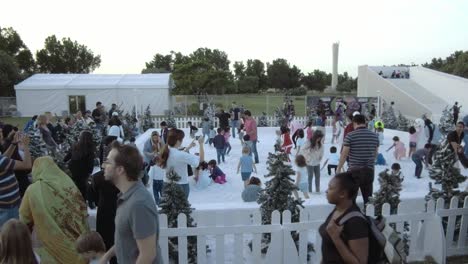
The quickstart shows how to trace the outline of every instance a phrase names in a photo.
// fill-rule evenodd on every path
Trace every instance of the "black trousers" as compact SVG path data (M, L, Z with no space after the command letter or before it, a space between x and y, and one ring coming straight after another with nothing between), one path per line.
M328 175L331 176L331 171L333 168L336 175L337 165L328 165L327 167L328 171Z
M352 169L351 172L358 174L356 176L355 174L355 179L357 178L359 182L359 188L361 192L363 199L364 204L367 204L369 201L369 197L372 196L373 190L374 172L374 168L363 167L363 168Z
M299 130L296 130L296 131L292 136L292 140L294 144L295 149L297 146L298 131Z

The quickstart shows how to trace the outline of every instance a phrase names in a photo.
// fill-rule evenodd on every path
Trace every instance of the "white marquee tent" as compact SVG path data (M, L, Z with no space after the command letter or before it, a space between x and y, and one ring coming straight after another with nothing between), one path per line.
M131 111L132 107L136 106L138 112L145 109L149 104L153 115L163 115L165 110L169 110L171 107L170 89L173 89L173 81L169 73L163 74L36 74L16 85L15 85L17 105L17 109L22 116L31 116L46 112L50 112L59 115L66 113L74 113L79 110L93 110L97 101L101 101L108 110L113 102L126 111Z

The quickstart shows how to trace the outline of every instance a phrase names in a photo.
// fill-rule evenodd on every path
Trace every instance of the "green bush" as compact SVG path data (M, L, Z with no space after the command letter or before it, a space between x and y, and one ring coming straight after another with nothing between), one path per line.
M291 95L294 96L303 96L307 94L307 89L304 87L297 87L299 88L295 88L291 90Z

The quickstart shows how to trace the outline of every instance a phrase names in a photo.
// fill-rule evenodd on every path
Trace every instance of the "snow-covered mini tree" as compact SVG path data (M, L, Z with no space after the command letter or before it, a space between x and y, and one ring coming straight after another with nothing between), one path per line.
M29 149L30 149L31 156L33 160L40 157L45 156L46 156L48 152L46 144L43 139L38 129L31 127L28 131L27 133L30 139Z
M440 119L439 126L440 133L442 134L444 138L448 135L448 133L454 130L455 130L454 120L453 113L453 108L450 108L450 109L446 106L442 113L442 115Z
M299 190L290 176L295 174L295 173L290 164L285 162L284 161L284 153L274 154L269 153L268 168L269 174L264 177L273 177L265 183L265 189L261 191L257 203L260 204L260 208L262 219L262 224L266 225L271 224L272 215L273 211L277 210L281 213L286 210L290 210L292 217L292 222L299 222L299 211L298 206L303 207L303 200L295 200L292 195L293 190ZM262 252L266 253L271 240L271 234L264 234L262 240ZM296 243L298 242L298 234L293 231L293 238Z
M136 115L136 111L135 107L136 106L132 107L132 112L130 113L128 112L124 115L123 126L125 136L125 140L129 140L130 138L135 136L137 133L137 125L138 121Z
M176 122L174 117L174 113L171 111L169 111L169 113L167 117L166 116L166 120L168 128L177 128Z
M148 105L144 113L142 120L142 126L143 132L147 131L147 130L155 127L155 124L152 118L151 114L150 105Z
M441 184L441 190L430 187L429 193L426 197L426 200L442 198L445 200L445 204L448 205L452 197L459 195L460 200L462 202L467 193L458 191L459 185L464 182L468 177L461 175L460 169L454 166L457 161L455 154L447 140L444 140L438 149L434 154L433 159L433 164L429 171L429 177L433 180L435 184Z
M398 127L398 121L393 108L391 105L389 108L384 111L383 112L381 118L385 126L385 128L392 129L397 129Z
M403 115L401 114L403 113L399 112L398 119L398 130L407 132L409 129L411 125L410 122L410 120Z
M177 228L178 226L177 219L179 214L185 214L187 218L187 227L197 227L191 215L194 209L191 207L181 186L176 182L180 180L180 176L176 174L172 169L166 175L167 182L165 182L163 187L159 213L162 214L166 214L169 228ZM187 241L188 263L197 263L197 240L196 236L188 236ZM169 238L169 253L171 261L178 263L178 238Z
M398 205L400 202L400 194L402 187L403 177L400 175L393 175L390 170L386 169L386 170L379 173L379 177L378 182L379 180L380 187L379 191L375 193L373 197L370 197L370 203L374 205L376 215L381 215L383 203L390 203L391 213L392 214L396 213Z
M268 127L268 124L267 115L264 111L261 116L259 118L258 127Z
M288 125L287 124L287 120L285 116L283 110L282 112L281 108L277 107L274 114L275 114L276 124L279 127Z
M204 111L204 117L209 119L210 125L214 126L215 114L215 106L211 103L209 103L207 107Z

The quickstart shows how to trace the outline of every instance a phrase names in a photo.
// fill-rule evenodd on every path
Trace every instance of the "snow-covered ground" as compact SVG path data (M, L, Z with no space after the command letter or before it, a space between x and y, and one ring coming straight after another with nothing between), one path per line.
M236 209L245 208L257 208L260 206L255 202L247 203L242 201L241 197L241 193L244 187L240 174L236 174L238 162L241 155L241 145L239 139L231 137L230 141L232 148L230 155L226 157L226 163L219 164L219 166L227 176L227 183L222 185L213 183L204 190L193 189L194 181L192 176L190 182L191 187L189 200L193 207L198 210ZM424 169L421 179L414 178L414 172L415 166L411 159L407 158L399 162L402 168L402 175L404 176L403 187L401 194L402 201L417 200L423 200L424 196L428 193L428 183L431 181L428 175L428 171ZM253 176L259 177L263 183L268 180L264 175L268 173L266 163L269 152L273 152L273 146L276 138L275 131L278 128L258 128L259 140L260 141L257 145L260 162L257 166L258 174ZM380 147L379 152L382 153L387 161L388 166L376 166L375 171L374 192L378 191L379 187L378 178L378 173L385 169L390 167L392 163L396 162L393 157L393 150L386 152L393 142L392 138L397 135L407 148L409 144L408 139L408 133L386 129L384 136L384 144ZM321 180L320 182L321 194L312 193L310 199L305 201L304 205L308 206L321 205L327 205L325 194L331 176L329 176L326 167L321 172ZM321 164L323 164L328 154L331 146L331 127L327 127L325 143L325 157ZM142 150L144 143L150 138L151 129L137 138L136 143L139 149ZM205 160L216 159L216 150L212 147L205 145ZM185 130L186 134L183 145L188 145L192 140L188 135L188 130ZM191 152L194 153L198 152L198 147L194 147ZM468 170L462 169L462 174L468 175ZM466 182L459 187L463 190L466 186ZM341 145L335 145L339 150ZM358 201L362 200L358 197Z

